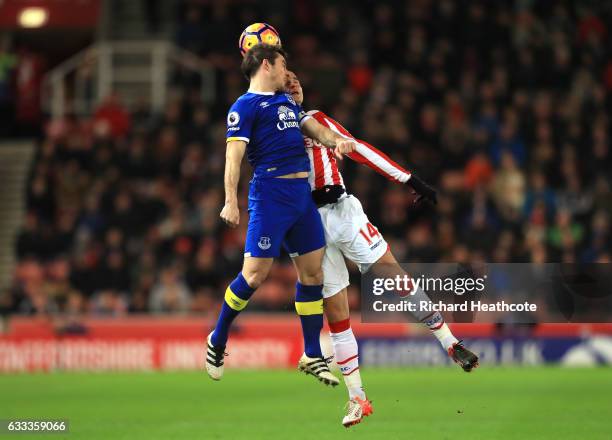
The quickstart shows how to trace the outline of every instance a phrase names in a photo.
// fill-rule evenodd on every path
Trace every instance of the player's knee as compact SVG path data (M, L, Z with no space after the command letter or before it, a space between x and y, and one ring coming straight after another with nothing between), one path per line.
M317 270L309 270L303 271L299 274L299 278L301 283L307 285L323 285L323 273L320 268Z
M334 306L329 307L326 305L324 309L324 312L328 322L333 323L345 320L349 318L349 313L345 308Z
M267 277L267 271L259 270L253 270L245 273L243 270L243 276L248 284L251 288L256 289L264 282Z

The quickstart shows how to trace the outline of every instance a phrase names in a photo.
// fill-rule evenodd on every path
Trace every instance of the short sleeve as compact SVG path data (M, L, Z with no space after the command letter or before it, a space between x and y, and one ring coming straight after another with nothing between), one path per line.
M303 106L298 106L298 111L300 128L308 119L310 119L312 116L305 111L302 107Z
M242 141L249 143L250 140L254 117L254 109L245 102L239 100L234 103L230 109L227 116L227 127L226 142L235 141Z

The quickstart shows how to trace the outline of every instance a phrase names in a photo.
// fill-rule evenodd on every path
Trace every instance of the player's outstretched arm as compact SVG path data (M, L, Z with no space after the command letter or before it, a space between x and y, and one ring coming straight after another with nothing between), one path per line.
M226 158L224 178L225 198L225 204L220 214L223 221L232 227L236 227L239 223L239 212L237 196L237 192L240 173L241 162L246 149L246 142L237 140L227 142L226 153Z
M366 142L361 140L356 140L356 148L355 152L348 154L348 157L361 164L368 166L378 173L390 180L410 186L417 195L415 202L427 201L433 204L437 204L437 195L436 190L426 183L413 173L406 170L390 158L384 153Z
M336 157L341 160L343 159L343 154L348 154L354 152L356 147L355 142L351 139L347 139L338 134L321 124L313 118L308 118L301 126L303 132L309 137L318 141L322 144L329 148L333 148Z
M417 203L424 200L437 205L437 193L434 189L414 174L408 171L394 161L382 151L364 141L355 138L338 122L323 113L319 111L308 113L323 126L328 127L334 132L345 139L349 139L355 141L355 151L347 154L349 158L359 163L367 166L390 180L410 186L417 195L415 202Z
M427 201L433 204L437 204L437 191L413 173L406 170L387 156L386 154L364 141L360 140L356 140L356 151L348 155L352 159L371 168L388 179L394 181L405 184L411 187L417 195L415 202Z
M356 146L354 152L347 154L349 158L372 169L389 180L404 184L410 179L411 172L405 169L380 150L365 141L357 139L343 126L337 121L320 111L314 110L307 114L324 126L329 128L335 133L346 139L354 140Z

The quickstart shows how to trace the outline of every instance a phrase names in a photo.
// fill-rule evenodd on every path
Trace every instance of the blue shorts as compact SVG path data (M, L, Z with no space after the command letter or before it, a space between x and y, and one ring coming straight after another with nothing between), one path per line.
M307 178L289 179L265 177L256 177L251 180L250 185L248 203L249 221L246 237L245 256L267 258L280 256L281 244L292 258L325 247L325 236L319 212L311 197L311 189Z

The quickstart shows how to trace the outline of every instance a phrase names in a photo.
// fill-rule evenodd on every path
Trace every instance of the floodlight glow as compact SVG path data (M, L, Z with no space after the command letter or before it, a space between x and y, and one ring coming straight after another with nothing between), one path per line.
M27 7L22 10L19 15L18 21L21 27L28 28L37 28L43 26L47 22L48 18L48 12L45 8L39 7Z

